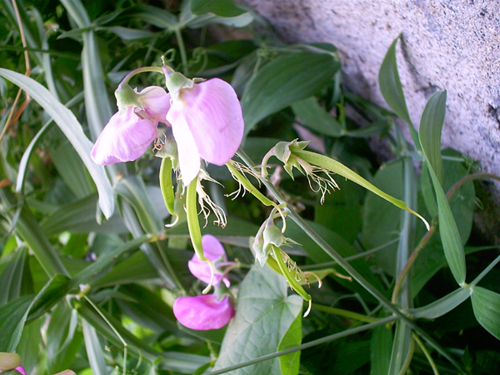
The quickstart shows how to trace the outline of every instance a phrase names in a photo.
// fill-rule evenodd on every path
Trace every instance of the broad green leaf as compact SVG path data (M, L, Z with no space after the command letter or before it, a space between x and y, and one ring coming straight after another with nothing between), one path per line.
M307 98L317 93L334 75L340 67L339 61L333 54L325 53L300 52L279 57L266 65L256 74L247 86L241 101L245 126L245 133L248 134L259 121L299 100Z
M50 150L53 162L59 174L77 198L81 199L95 192L95 189L85 167L74 148L72 146L66 139L59 144L57 148Z
M153 234L159 233L163 228L163 223L157 211L156 207L151 200L143 180L136 176L131 176L121 180L115 185L115 192L126 200L134 209L141 223L143 228L146 233Z
M29 253L26 247L22 247L13 253L7 265L4 269L0 276L0 306L1 306L25 293L21 293L24 285L30 279L28 264L28 257Z
M422 145L427 144L423 150L426 159L425 161L434 189L438 206L439 220L439 229L445 255L450 267L452 274L459 285L464 285L466 273L465 256L462 241L457 225L440 181L429 158L428 152L436 152L429 149L429 141L425 141ZM436 110L436 101L438 101L440 106L445 105L442 101L443 97L440 95L434 94L429 100L424 110L422 118L428 118L444 120L444 116L441 117L432 115ZM434 126L441 129L442 124L435 122L426 126ZM431 147L437 147L433 143ZM432 132L427 129L427 133Z
M46 332L47 358L47 367L50 373L56 373L68 369L73 362L83 342L83 337L81 332L78 328L79 324L79 320L76 311L69 309L65 302L61 302L56 307L51 314L51 318Z
M268 354L276 352L282 339L288 331L290 327L302 310L302 299L297 295L288 295L286 282L284 278L273 271L266 265L262 268L257 263L247 275L241 285L236 306L236 314L228 327L215 368L216 370ZM280 374L280 363L278 359L259 363L233 371L232 374L248 374L271 375Z
M72 280L72 285L76 286L80 284L84 284L89 282L90 278L95 275L102 271L117 257L123 253L131 250L136 248L149 239L149 236L145 236L127 242L120 246L118 246L114 249L98 256L97 260L96 260L91 264L75 276ZM147 264L149 265L149 261Z
M280 351L300 345L302 338L302 317L299 313L296 318L291 325L289 329L283 337L278 347L278 351ZM296 375L299 373L300 361L300 351L296 351L279 357L281 374L286 375Z
M434 319L439 317L447 313L456 307L463 302L470 296L472 292L472 288L459 288L453 292L426 306L420 308L414 309L408 311L409 315L413 318L419 318Z
M82 301L77 304L78 312L88 323L96 329L97 333L105 338L118 348L123 348L123 344L116 334L116 331L128 344L128 353L133 356L153 363L160 359L159 366L162 369L189 374L211 361L209 357L204 356L172 351L160 352L151 347L143 340L139 339L129 331L115 318L97 306L99 313L87 301ZM109 327L111 323L113 328Z
M95 164L90 157L90 152L92 148L92 144L83 132L82 128L78 121L71 111L67 109L64 105L57 101L47 89L34 80L21 74L6 69L0 68L0 76L4 77L23 89L50 115L66 136L78 153L91 175L97 187L99 194L99 205L105 216L110 218L114 210L114 199L111 185L106 175L104 168Z
M41 227L44 233L49 236L66 231L73 233L87 233L91 232L102 233L126 233L127 229L117 212L107 221L99 225L96 220L96 208L98 201L97 195L91 195L80 200L66 204L48 215L41 223Z
M139 19L157 27L164 29L170 30L172 31L177 25L177 17L164 9L152 6L146 5L136 5L138 6L133 6L126 9L123 12L120 16L120 18L128 18Z
M443 167L441 153L441 136L446 110L446 101L447 95L446 91L439 91L431 96L427 103L421 118L419 130L419 137L422 148L439 181L442 183L443 179Z
M395 114L409 124L411 124L411 121L406 103L398 71L396 53L396 48L399 37L393 41L386 54L380 68L378 78L381 93L384 99Z
M47 275L51 277L57 274L67 274L66 269L45 235L42 231L37 221L29 209L26 204L19 207L20 213L16 223L15 230L33 252L38 261L43 268ZM12 208L19 204L15 200L12 193L6 189L0 189L0 197L6 208L6 213L12 213ZM16 218L9 217L11 222Z
M315 214L314 221L335 232L340 235L348 242L352 244L358 236L361 225L361 203L360 189L359 189L343 179L335 179L340 189L326 195L323 203L317 202L314 213Z
M306 127L321 134L337 137L344 135L345 131L340 123L330 114L326 110L322 108L314 97L311 97L306 99L298 101L292 104L292 108L296 116L298 116L304 123Z
M472 291L471 297L474 314L479 323L489 332L498 339L500 340L500 294L494 292L490 290L481 287L475 286Z
M0 310L0 352L14 352L21 337L22 331L34 296L22 296L2 306Z
M191 12L196 15L213 14L223 17L235 17L247 12L245 10L240 8L231 0L190 0L190 6Z
M121 299L116 299L116 303L120 306L121 310L136 323L159 333L170 332L177 332L177 321L170 306L165 303L160 296L143 287L136 284L129 284L120 287L119 292L126 296L130 297L131 300L125 298Z
M42 338L42 329L46 320L42 317L34 321L24 327L22 335L18 345L15 351L22 357L22 366L26 369L27 374L34 373L35 366L40 371L40 356L44 351L44 347L45 343Z
M391 329L384 326L373 328L370 344L371 370L369 375L384 375L388 374L389 369L393 338L392 331Z
M19 342L25 324L30 314L30 319L35 319L47 311L67 293L69 284L69 278L62 275L55 275L34 298L30 295L17 298L5 305L0 309L0 341L0 352L14 352Z
M158 277L158 273L156 269L144 254L143 252L137 252L126 260L114 266L111 270L90 283L94 287L100 287L104 286L129 283L141 280L156 278Z
M85 319L82 322L83 333L87 355L92 372L95 375L106 375L110 373L109 369L107 367L105 359L103 354L104 350L101 344L97 335L96 331L93 326L89 324Z

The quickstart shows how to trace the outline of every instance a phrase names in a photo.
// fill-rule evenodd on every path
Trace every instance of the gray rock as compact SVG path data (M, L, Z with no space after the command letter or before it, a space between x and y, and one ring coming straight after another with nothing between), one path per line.
M425 0L282 0L243 0L270 22L279 36L288 43L313 42L330 42L340 49L347 88L381 105L385 105L379 90L377 80L378 71L384 56L392 41L401 33L401 42L398 46L398 66L412 121L417 126L426 101L435 91L444 89L448 91L447 111L442 141L444 147L453 147L464 154L480 161L483 171L500 175L500 0L443 0L439 1ZM488 214L478 223L491 239L500 239L500 229L497 210L490 208ZM500 183L489 183L488 187L493 191L495 201L500 203Z

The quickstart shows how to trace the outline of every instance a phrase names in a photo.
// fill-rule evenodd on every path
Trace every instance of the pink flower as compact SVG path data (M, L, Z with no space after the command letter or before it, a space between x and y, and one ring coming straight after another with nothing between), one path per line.
M167 113L170 108L170 95L165 92L162 88L153 86L146 88L139 93L133 93L134 97L130 100L136 103L125 105L119 102L120 109L110 120L98 138L91 152L91 156L95 163L101 165L105 165L114 163L131 161L135 160L144 154L148 147L157 136L157 121L165 121Z
M225 294L220 301L214 293L209 295L203 295L192 297L178 297L174 303L173 308L174 314L181 324L189 328L197 330L208 330L221 328L229 322L236 313L231 303L229 296Z
M217 238L211 235L203 235L202 241L204 256L213 262L220 260L226 263L227 259L223 246L217 239ZM211 271L210 267L206 261L203 261L195 254L192 259L188 262L188 266L192 274L197 278L205 283L209 284L211 279ZM215 286L222 280L222 273L216 271L214 286ZM230 286L229 280L225 277L223 280L226 286Z
M191 87L186 86L169 90L172 97L172 105L166 117L168 121L172 126L173 135L177 143L179 162L183 182L186 187L198 175L201 159L220 166L225 164L234 156L240 145L243 137L244 125L240 103L234 90L231 85L220 79L215 78L199 83L191 84ZM170 73L166 69L167 85Z
M22 375L27 375L25 369L21 366L19 366L14 369ZM2 372L1 370L0 373Z

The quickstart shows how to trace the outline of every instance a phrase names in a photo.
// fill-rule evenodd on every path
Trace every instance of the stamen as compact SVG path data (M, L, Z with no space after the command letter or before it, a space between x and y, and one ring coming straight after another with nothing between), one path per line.
M209 195L205 193L203 186L199 183L197 188L198 196L198 202L201 208L201 212L205 219L205 224L203 228L207 226L208 222L208 218L211 212L215 213L216 219L213 223L220 226L221 228L225 228L227 224L227 218L225 213L222 208L215 204L211 199Z

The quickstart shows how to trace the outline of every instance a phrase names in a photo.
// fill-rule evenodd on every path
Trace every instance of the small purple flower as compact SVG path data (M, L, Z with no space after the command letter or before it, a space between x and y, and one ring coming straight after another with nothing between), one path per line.
M198 175L201 159L220 166L225 164L234 156L240 145L243 137L244 125L240 103L234 90L230 84L220 79L215 78L199 83L188 80L189 86L169 88L172 99L172 105L166 117L168 122L172 125L173 135L177 143L178 149L179 164L184 185L187 186ZM167 86L169 85L169 75L172 73L166 70Z
M218 260L227 261L227 258L223 246L217 239L217 238L211 235L203 235L202 241L204 256L214 263ZM212 274L211 269L207 262L201 260L196 253L188 263L189 269L194 276L200 280L208 284L210 283ZM222 280L222 273L216 271L215 276L214 287ZM229 280L225 277L223 280L224 284L228 287L230 286Z
M174 314L181 324L189 328L197 330L204 330L217 329L226 325L234 315L235 311L230 296L226 294L230 284L229 281L222 272L216 270L214 286L216 290L216 294L204 295L192 297L178 297L174 303L173 308ZM227 262L227 258L222 244L213 235L203 235L202 242L204 255L217 266L217 261ZM211 279L211 269L207 262L203 261L195 254L188 264L190 271L194 276L208 284ZM236 263L230 263L227 265L233 265ZM220 282L222 280L225 285Z
M231 303L229 295L224 295L220 300L214 293L209 295L203 295L192 297L178 297L174 303L173 308L174 314L181 324L189 328L197 330L209 330L221 328L227 324L236 313Z
M166 121L166 115L170 107L170 95L165 92L165 90L159 87L152 86L146 88L139 93L134 93L133 100L135 104L123 105L119 102L120 109L110 120L98 138L91 152L91 156L95 163L100 165L104 165L135 160L144 154L150 144L157 136L157 125L158 121Z

